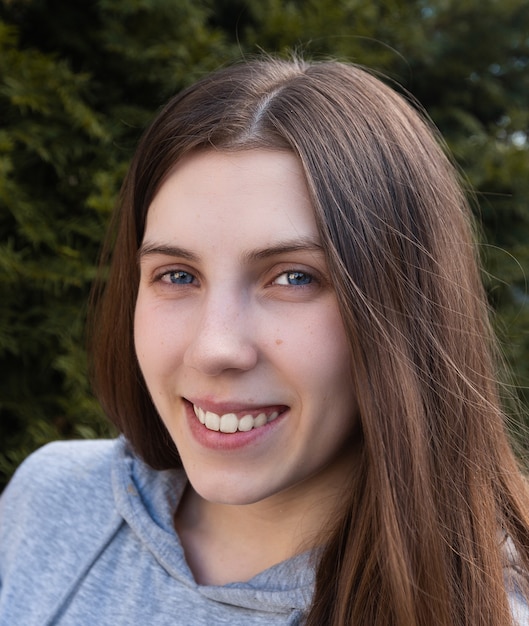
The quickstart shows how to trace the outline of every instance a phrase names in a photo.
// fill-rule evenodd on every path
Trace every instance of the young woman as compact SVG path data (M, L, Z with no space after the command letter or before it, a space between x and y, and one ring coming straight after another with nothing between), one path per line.
M265 60L236 65L207 77L171 100L143 137L127 176L109 238L112 260L107 287L97 294L92 347L95 387L104 408L123 435L117 441L54 443L32 456L20 469L2 499L0 535L0 623L30 626L100 624L124 625L303 624L314 626L498 626L529 624L526 572L529 566L529 504L527 487L509 445L499 401L493 342L473 244L470 214L455 172L428 124L411 104L364 70L341 63Z

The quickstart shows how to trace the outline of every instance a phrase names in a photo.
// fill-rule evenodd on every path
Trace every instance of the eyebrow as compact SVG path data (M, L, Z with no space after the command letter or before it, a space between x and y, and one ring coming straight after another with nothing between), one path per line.
M190 251L180 247L166 244L161 244L153 243L151 244L147 243L141 245L137 252L137 259L139 263L143 258L154 255L159 255L183 258L190 261L196 262L200 259L198 256Z
M301 251L306 252L323 253L323 247L317 240L309 237L291 240L281 241L266 247L254 250L250 250L243 252L242 257L243 262L247 263L266 259L278 255ZM168 244L156 243L147 243L141 245L137 253L137 258L140 263L143 258L153 255L161 255L184 259L194 262L199 262L199 256L193 252L185 248Z
M271 257L289 253L301 251L306 252L323 252L323 247L317 240L310 238L300 238L300 239L284 241L259 249L247 251L242 254L243 261L247 262L263 260Z

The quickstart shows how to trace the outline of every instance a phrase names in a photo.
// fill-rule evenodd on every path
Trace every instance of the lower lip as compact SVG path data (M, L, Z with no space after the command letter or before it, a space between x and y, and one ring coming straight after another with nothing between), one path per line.
M223 433L219 431L210 430L198 420L195 414L191 403L185 401L186 414L191 433L195 440L202 446L210 449L228 451L256 445L263 439L272 434L281 424L288 410L283 412L274 420L260 427L247 431L238 431L234 433Z

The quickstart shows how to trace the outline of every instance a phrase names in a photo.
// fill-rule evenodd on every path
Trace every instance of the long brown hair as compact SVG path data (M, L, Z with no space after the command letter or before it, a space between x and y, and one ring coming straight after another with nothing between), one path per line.
M522 590L524 583L511 577L502 537L507 537L521 567L529 566L529 515L526 486L508 442L498 395L492 335L473 242L470 212L455 171L431 127L414 106L364 69L336 62L312 63L266 59L234 65L207 77L172 99L145 133L125 181L106 248L114 250L106 289L96 292L92 353L95 388L106 412L139 453L154 468L178 467L178 454L151 401L138 367L133 344L133 316L139 278L136 256L142 237L149 205L171 168L185 154L198 149L236 150L267 148L293 151L302 164L350 344L363 438L361 470L348 480L343 509L329 528L323 529L314 601L306 622L312 626L376 625L381 626L506 626L511 623L505 585Z

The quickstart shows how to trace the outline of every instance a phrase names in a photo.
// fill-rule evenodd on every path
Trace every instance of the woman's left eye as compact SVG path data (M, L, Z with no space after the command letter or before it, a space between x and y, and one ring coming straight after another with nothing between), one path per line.
M294 270L280 274L273 282L273 284L281 285L298 286L304 286L312 283L314 279L312 275L306 272L298 271Z

